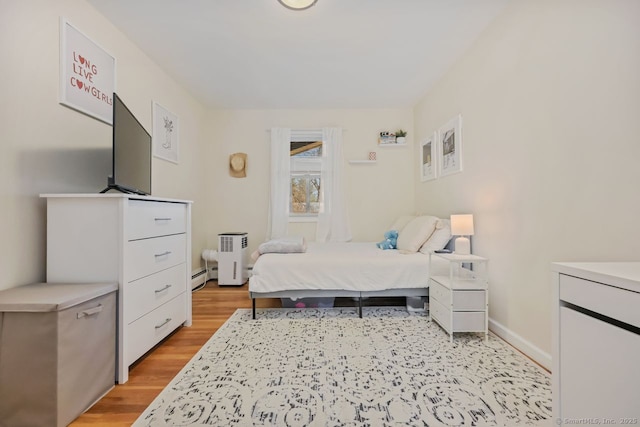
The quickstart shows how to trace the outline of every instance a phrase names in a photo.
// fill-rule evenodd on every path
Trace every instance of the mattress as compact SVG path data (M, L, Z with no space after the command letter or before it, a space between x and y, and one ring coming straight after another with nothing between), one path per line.
M297 290L341 290L362 292L379 291L394 289L421 288L428 288L429 272L429 256L421 253L403 254L396 250L381 250L372 242L324 243L316 243L310 242L306 252L285 254L275 253L262 254L256 261L249 282L249 292L264 293ZM433 262L434 274L447 274L448 263L444 260L434 257Z

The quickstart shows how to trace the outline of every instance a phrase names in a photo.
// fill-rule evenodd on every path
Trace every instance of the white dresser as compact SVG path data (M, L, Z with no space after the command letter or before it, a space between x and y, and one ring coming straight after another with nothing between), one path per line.
M117 328L117 381L122 384L128 380L128 367L160 341L181 325L189 326L191 322L190 266L191 260L191 202L187 201L116 193L108 194L47 194L41 196L47 199L47 282L103 282L114 281L119 282Z
M553 412L557 425L576 424L637 425L640 421L640 262L604 262L600 263L552 263L553 315Z

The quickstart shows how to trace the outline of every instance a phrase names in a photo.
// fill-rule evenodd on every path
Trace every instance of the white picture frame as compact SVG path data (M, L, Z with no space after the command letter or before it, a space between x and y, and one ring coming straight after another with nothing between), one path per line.
M431 136L423 140L420 145L420 157L419 155L420 162L419 166L421 182L425 182L437 178L437 156L436 158L438 135L436 131Z
M115 73L116 59L100 46L76 28L64 17L60 17L60 80L59 103L87 115L109 124L113 123L113 94L115 90Z
M462 143L462 115L458 115L450 120L438 130L438 153L439 163L438 172L441 177L461 172L463 168Z
M178 164L178 117L161 105L154 101L153 106L153 134L152 138L153 144L153 156L171 162Z
M153 122L152 126L153 130L152 138L153 144L153 155L158 158L178 164L179 160L178 117L157 102L153 102L152 113L152 118Z

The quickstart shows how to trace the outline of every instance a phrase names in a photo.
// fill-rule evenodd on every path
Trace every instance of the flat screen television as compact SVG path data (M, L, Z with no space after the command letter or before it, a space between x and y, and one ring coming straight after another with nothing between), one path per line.
M103 193L113 189L125 193L147 195L151 194L152 139L150 135L118 96L115 92L113 98L112 150L112 172L108 179L108 187L101 192Z

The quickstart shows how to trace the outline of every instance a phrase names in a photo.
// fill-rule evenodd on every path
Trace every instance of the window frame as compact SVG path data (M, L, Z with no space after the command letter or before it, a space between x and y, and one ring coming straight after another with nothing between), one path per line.
M320 156L314 157L294 157L290 156L289 184L288 189L289 209L288 222L317 222L319 212L317 213L294 213L292 207L292 181L294 177L302 175L317 176L320 180L320 193L317 197L322 201L324 189L322 185L322 165L326 158L324 150L323 134L321 130L292 130L289 143L290 148L292 142L322 142L323 146L323 150ZM307 183L307 194L309 194L309 186ZM322 210L322 205L319 209Z

